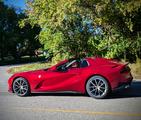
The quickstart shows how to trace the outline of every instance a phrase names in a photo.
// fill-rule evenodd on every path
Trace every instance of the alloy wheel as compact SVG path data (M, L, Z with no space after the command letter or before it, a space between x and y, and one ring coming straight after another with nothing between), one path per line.
M94 76L90 78L87 82L86 86L86 90L89 95L90 96L96 98L103 98L107 96L109 91L109 86L107 81L105 81L107 80L100 76Z
M20 77L20 78L15 79L15 81L13 83L13 89L14 93L15 93L19 96L25 96L29 94L29 85L26 79Z

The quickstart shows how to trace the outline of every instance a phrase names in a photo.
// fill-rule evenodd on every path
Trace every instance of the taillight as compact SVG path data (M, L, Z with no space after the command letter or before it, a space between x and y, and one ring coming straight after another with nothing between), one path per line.
M129 66L126 65L126 66L121 69L120 73L130 72L130 70L131 70Z

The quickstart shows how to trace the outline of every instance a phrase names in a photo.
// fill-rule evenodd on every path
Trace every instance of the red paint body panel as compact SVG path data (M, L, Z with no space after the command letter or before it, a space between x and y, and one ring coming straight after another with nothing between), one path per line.
M85 58L87 61L89 65L89 66L82 68L71 68L66 71L62 72L58 71L55 71L56 67L68 61L66 60L65 60L52 67L47 70L38 70L26 72L17 73L10 77L8 81L9 91L9 92L13 92L12 89L12 85L14 80L19 77L24 77L29 82L30 86L31 92L47 92L66 91L74 91L82 93L85 93L85 86L87 81L91 76L96 75L100 75L107 79L110 85L112 90L113 90L119 86L120 84L125 83L131 82L133 78L130 72L131 71L129 71L122 73L121 74L122 69L124 69L126 65L113 61L109 59L101 58Z

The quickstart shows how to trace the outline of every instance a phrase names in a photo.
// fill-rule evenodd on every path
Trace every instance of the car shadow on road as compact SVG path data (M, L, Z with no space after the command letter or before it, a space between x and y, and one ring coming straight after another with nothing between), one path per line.
M53 92L49 93L51 92L47 93L32 93L31 96L62 96L63 97L67 96L70 97L68 96L77 97L86 97L86 95L79 93L75 93L71 92L73 93L69 92L68 93L64 92L60 92L62 93L58 92L53 93L55 92Z
M140 97L141 97L141 81L133 81L130 88L124 89L120 89L116 91L113 92L108 99L112 99L125 98Z
M111 94L108 98L105 99L113 99L128 98L137 97L141 97L141 81L133 81L130 88L125 89L121 89L117 90L112 93ZM60 93L33 93L30 95L34 97L37 96L64 96L62 97L66 96L79 97L89 97L85 94L77 93L66 92L62 92Z

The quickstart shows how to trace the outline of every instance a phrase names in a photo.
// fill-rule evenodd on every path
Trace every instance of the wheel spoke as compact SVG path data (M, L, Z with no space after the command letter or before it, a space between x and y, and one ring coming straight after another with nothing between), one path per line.
M93 92L97 89L93 89L89 92Z
M98 84L99 87L101 83L101 82L99 79Z
M95 86L91 86L88 88L95 88Z
M100 87L100 89L105 89L105 87Z
M99 90L102 94L105 90L103 92L100 88Z
M100 86L100 87L104 85L103 81Z
M21 85L23 86L25 82L23 80Z
M100 95L100 90L98 90L98 94L100 97L101 93Z
M94 87L95 85L91 80L90 82Z
M23 88L22 90L22 93L25 94L26 90L25 92Z
M96 97L97 95L97 90L96 88L94 95L95 94Z
M20 83L18 81L14 84L18 84L20 87Z
M28 87L28 85L23 85L23 87Z
M19 80L20 86L22 84L22 80Z
M23 90L27 90L27 88L23 88Z
M96 86L98 85L97 80L98 79L94 79Z
M18 91L15 92L18 93L20 92L20 88Z
M16 90L21 89L19 88L13 88Z
M16 85L14 87L20 88L19 87L19 85L14 84Z
M20 94L22 94L22 89L20 89Z

